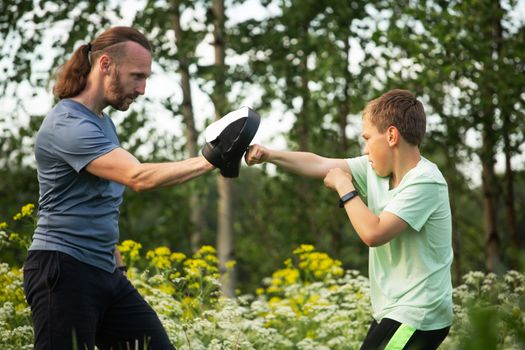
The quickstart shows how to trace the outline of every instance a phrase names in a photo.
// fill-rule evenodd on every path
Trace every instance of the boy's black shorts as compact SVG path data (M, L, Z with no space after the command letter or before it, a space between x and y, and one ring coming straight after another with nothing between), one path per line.
M174 349L157 315L122 273L117 270L113 274L81 262L66 254L55 251L30 251L24 266L24 291L28 302L31 307L35 339L35 350L51 350L84 349L93 350L95 345L101 350L135 349L164 350Z
M437 349L449 333L450 327L437 330L424 331L411 329L405 325L391 319L385 318L379 324L374 320L371 325L360 350L385 350L392 349L415 350L432 350Z

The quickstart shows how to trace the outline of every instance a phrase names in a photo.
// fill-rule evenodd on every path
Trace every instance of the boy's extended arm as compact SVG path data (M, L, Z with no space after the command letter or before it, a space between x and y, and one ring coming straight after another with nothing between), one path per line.
M403 220L394 214L385 211L379 214L379 216L374 214L366 205L360 197L356 197L345 203L344 208L355 230L363 242L370 247L375 247L380 246L392 240L400 233L407 228L408 224ZM355 190L350 173L341 172L338 168L329 171L324 180L326 186L336 191L341 197L347 193Z
M329 158L323 157L313 153L307 152L279 151L266 148L260 145L252 145L244 157L248 165L259 164L265 162L269 162L274 164L287 170L303 176L318 178L324 178L330 169L339 168L344 171L349 172L350 170L345 159Z

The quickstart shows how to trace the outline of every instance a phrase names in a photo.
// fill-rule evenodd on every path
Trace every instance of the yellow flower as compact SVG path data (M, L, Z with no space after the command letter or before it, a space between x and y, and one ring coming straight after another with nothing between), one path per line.
M310 252L314 250L315 249L313 245L303 244L298 247L298 248L293 251L293 254L298 255L302 253Z
M204 255L207 254L215 254L216 252L215 248L209 245L203 245L196 254Z
M142 248L142 245L139 243L132 240L124 240L118 247L119 251L123 253L126 252L136 250L138 250Z
M264 289L262 288L257 288L256 290L256 294L259 295L265 294L264 293Z
M269 305L271 306L276 304L280 302L281 302L281 298L277 297L272 297L268 302Z
M207 254L209 255L205 255L204 258L206 261L212 264L217 265L218 263L218 259L215 255Z
M21 213L17 213L13 218L14 221L17 221L21 219L22 218L22 214Z
M180 272L173 272L175 273L171 273L169 276L170 279L175 279L181 276Z
M341 267L337 266L332 269L332 274L335 276L342 276L344 273L344 271Z
M191 268L206 268L209 266L204 260L200 259L189 259L184 262L184 264L185 266Z
M282 290L278 286L272 285L268 287L267 292L267 293L271 294L273 293L277 294L275 293L280 293Z
M306 338L314 339L316 338L316 334L315 330L311 329L307 331Z
M14 233L15 232L11 233L11 234L8 239L10 240L8 241L12 241L11 242L19 240L20 237L18 233Z
M170 260L179 263L186 259L186 255L182 253L178 252L174 252L176 253L172 253L170 257Z
M225 267L230 270L234 268L236 264L236 261L235 260L231 260L227 262L226 261Z
M175 293L175 289L172 285L167 283L164 283L157 287L157 288L164 293L169 295L173 295Z
M155 254L159 255L160 256L169 256L171 253L170 249L168 247L164 246L160 246L160 247L155 248Z
M149 260L151 260L151 264L159 269L165 269L170 267L171 266L171 262L169 258L170 258L171 252L169 248L164 246L163 246L155 248L153 251L151 250L147 252L146 257Z
M196 282L195 282L193 283L192 283L188 285L188 289L193 289L197 290L200 289L200 284Z
M31 203L29 203L22 207L21 210L22 216L28 216L32 215L33 211L35 207L35 205Z
M6 229L8 226L9 225L5 222L1 222L0 225L0 229Z

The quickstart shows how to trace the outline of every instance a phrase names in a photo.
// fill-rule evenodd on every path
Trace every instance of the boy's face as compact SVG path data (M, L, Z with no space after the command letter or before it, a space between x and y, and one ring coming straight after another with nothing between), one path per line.
M391 153L391 148L389 145L387 138L387 133L380 133L375 125L373 125L368 119L363 119L362 124L363 129L362 136L365 141L365 145L363 153L368 156L372 167L378 176L382 177L386 177L392 174Z

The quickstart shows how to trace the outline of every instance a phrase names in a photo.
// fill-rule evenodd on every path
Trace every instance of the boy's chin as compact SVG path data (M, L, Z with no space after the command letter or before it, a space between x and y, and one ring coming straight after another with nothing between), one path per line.
M385 178L390 176L392 174L390 173L382 172L375 169L373 169L377 176L380 177Z

